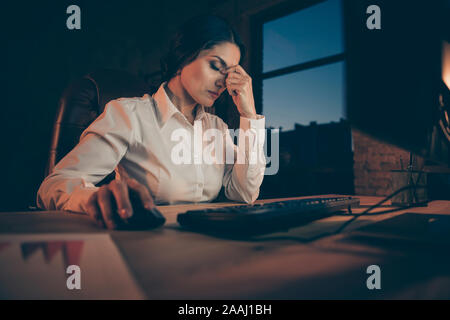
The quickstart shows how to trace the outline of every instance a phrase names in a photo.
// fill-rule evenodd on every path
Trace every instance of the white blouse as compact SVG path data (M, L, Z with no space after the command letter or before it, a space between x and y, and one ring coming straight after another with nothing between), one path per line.
M134 98L122 98L110 101L103 112L83 133L77 146L70 152L55 166L54 171L42 182L37 195L37 204L41 209L86 212L85 204L91 195L99 188L94 186L115 169L116 179L133 178L150 189L156 204L170 204L186 202L201 202L215 200L223 184L226 197L232 200L250 203L257 199L265 170L265 159L263 150L265 119L259 114L256 119L240 118L240 130L247 130L248 138L244 139L244 135L239 134L238 147L234 143L227 126L220 118L205 111L203 106L198 106L193 126L174 105L166 94L163 83L153 96L146 95ZM211 143L217 136L212 139L208 133L221 132L223 140L223 150L216 152ZM231 153L231 164L227 156ZM205 159L205 154L210 154L209 158Z

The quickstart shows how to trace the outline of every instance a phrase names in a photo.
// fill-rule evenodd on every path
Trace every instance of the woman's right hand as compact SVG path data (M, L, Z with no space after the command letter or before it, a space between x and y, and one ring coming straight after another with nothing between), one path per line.
M99 226L108 228L109 229L114 229L118 228L117 221L122 220L126 223L129 218L133 215L133 208L130 199L130 192L135 192L139 197L143 207L148 210L149 210L155 207L153 198L147 188L134 179L128 179L124 181L120 180L114 180L108 184L102 186L89 198L86 206L88 215L97 222Z

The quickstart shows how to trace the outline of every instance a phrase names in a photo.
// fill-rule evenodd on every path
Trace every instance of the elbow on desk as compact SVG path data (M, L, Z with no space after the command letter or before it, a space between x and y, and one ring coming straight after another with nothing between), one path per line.
M257 199L259 195L259 188L258 188L252 192L245 190L243 190L239 192L229 192L229 190L226 190L225 195L229 200L240 202L243 202L247 204L253 204Z
M225 190L225 195L229 200L247 203L247 204L251 204L255 202L259 196L261 183L262 183L262 177L258 177L258 179L245 179L245 181L238 179L230 179L226 185Z
M58 210L57 201L56 203L55 198L52 194L52 191L49 185L51 183L49 183L46 178L41 184L38 191L36 195L36 204L39 209L46 210Z
M82 204L85 203L92 193L96 191L97 187L91 188L83 187L83 185L80 178L66 179L68 178L63 179L55 175L50 175L43 181L36 195L36 203L38 208L46 210L66 210L83 212Z

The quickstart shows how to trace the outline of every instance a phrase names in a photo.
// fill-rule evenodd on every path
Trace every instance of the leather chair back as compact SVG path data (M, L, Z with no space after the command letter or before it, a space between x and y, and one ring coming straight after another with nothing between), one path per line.
M63 93L60 99L56 118L54 126L50 149L46 171L46 175L50 174L53 170L56 164L70 151L74 148L79 141L81 134L104 110L106 104L111 100L124 97L139 97L147 93L152 94L155 89L146 84L144 80L138 77L123 71L106 69L102 69L91 73L76 81L70 84ZM108 179L104 179L109 181L113 176Z

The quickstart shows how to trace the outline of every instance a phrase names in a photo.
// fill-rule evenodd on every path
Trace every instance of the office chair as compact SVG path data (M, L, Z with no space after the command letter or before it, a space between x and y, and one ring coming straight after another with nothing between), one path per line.
M46 176L52 172L56 164L70 151L76 146L82 133L103 111L107 103L112 100L123 97L139 97L147 93L152 95L156 88L149 86L143 79L123 71L107 69L102 69L91 73L72 83L65 90L60 99L51 142L47 166L45 171ZM111 174L101 181L98 185L107 183L114 179L115 175L113 171Z

